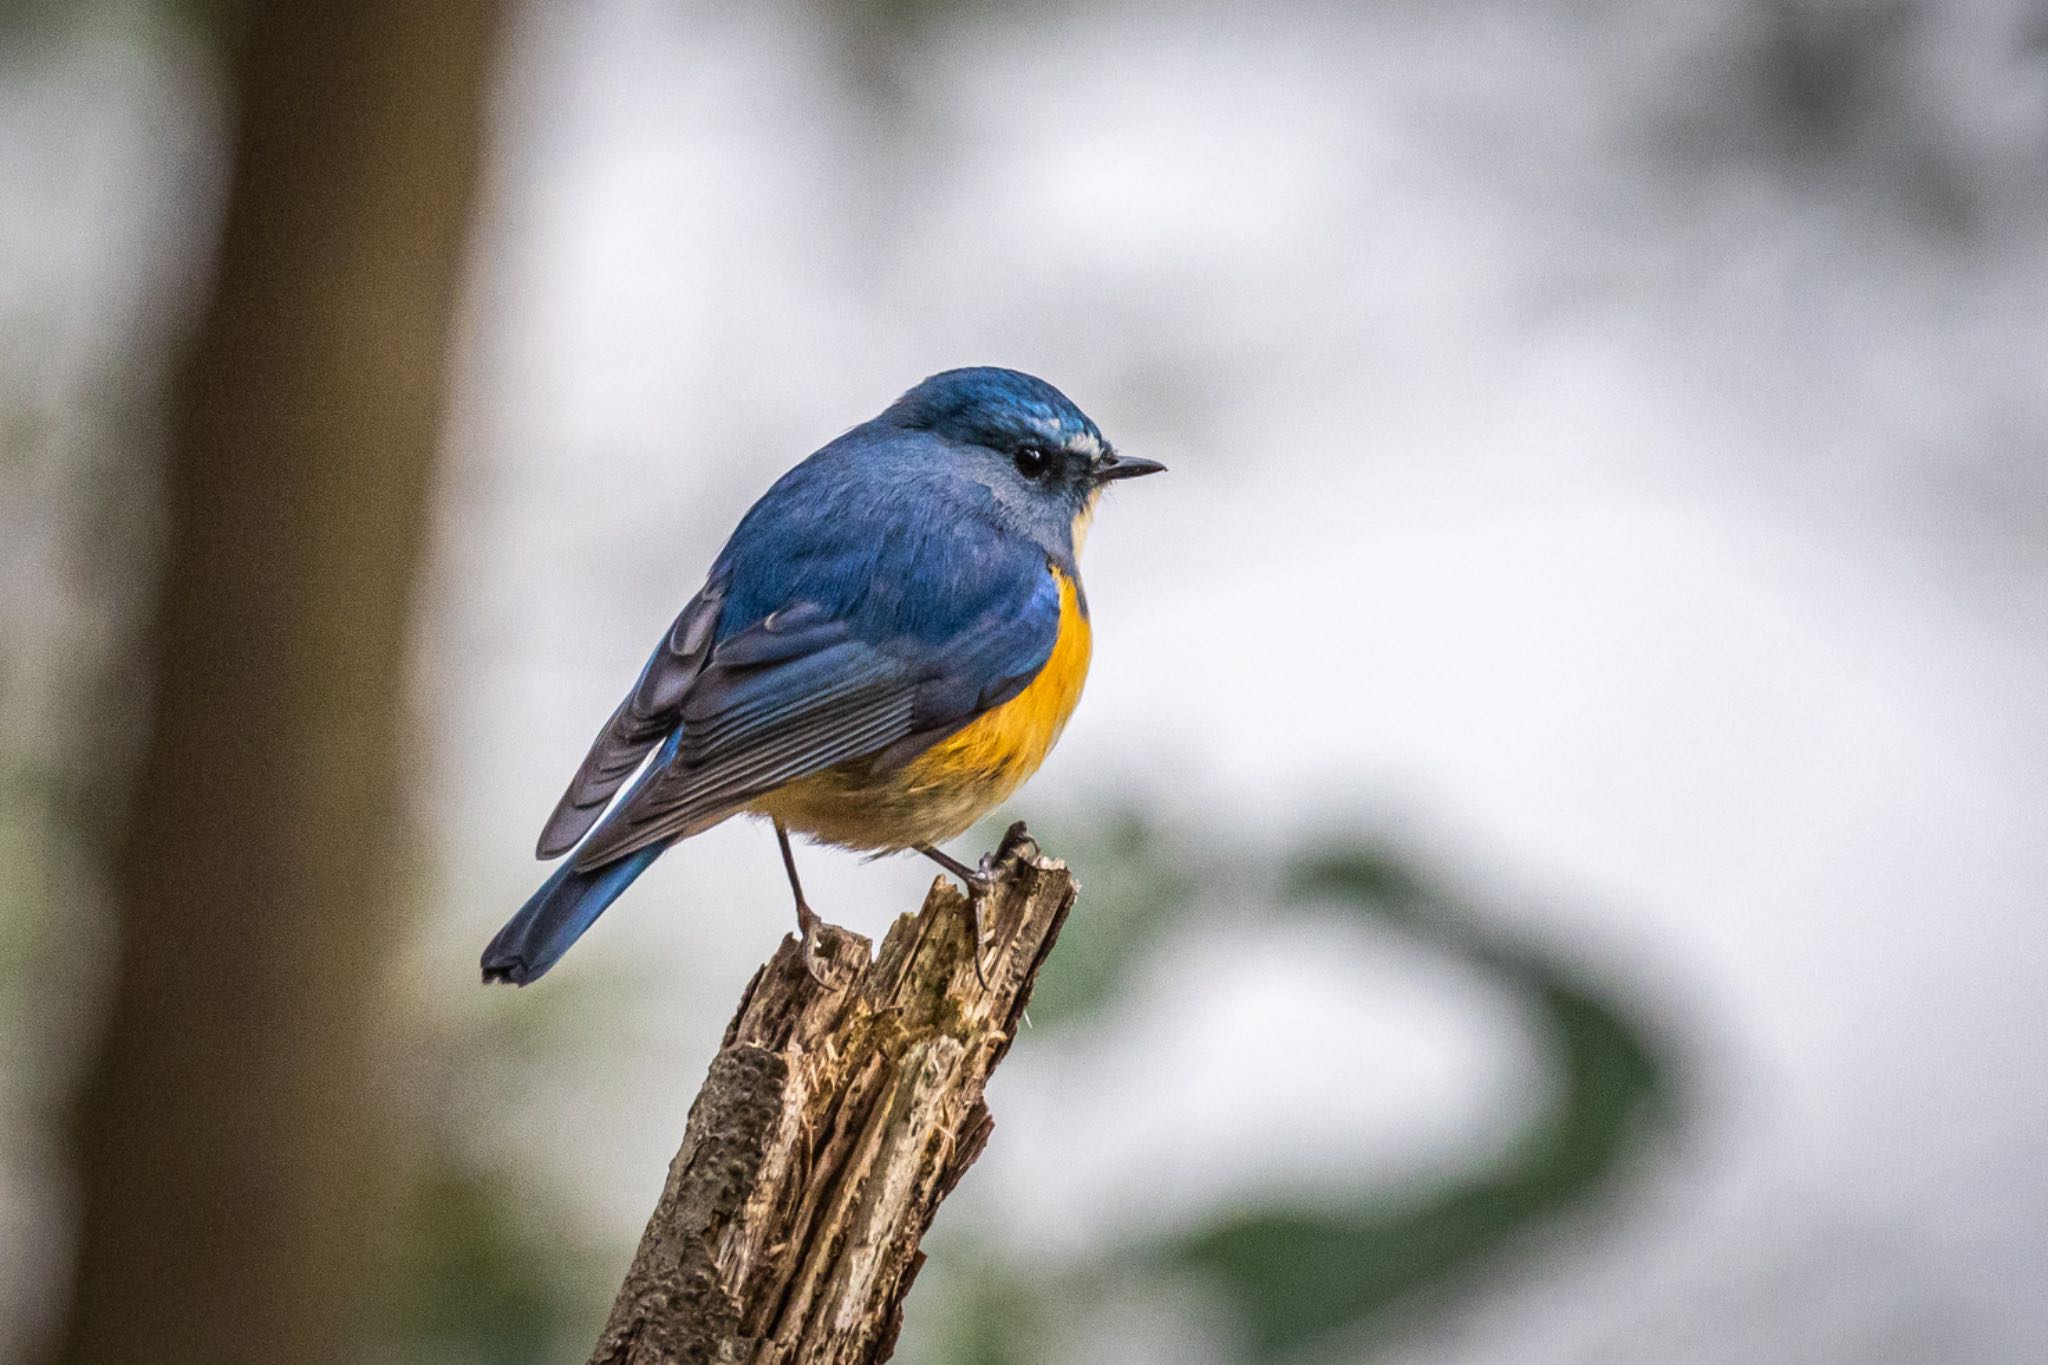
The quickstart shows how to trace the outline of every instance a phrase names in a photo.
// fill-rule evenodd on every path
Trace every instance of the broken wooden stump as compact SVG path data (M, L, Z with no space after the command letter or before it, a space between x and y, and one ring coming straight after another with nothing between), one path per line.
M1043 858L1019 822L1003 840L983 914L988 938L978 973L967 897L946 878L935 884L919 912L897 920L871 963L866 939L828 926L819 946L832 963L830 987L810 977L792 936L748 985L687 1121L683 1142L591 1360L592 1365L653 1365L653 1361L726 1365L869 1365L893 1353L905 1297L924 1257L918 1246L939 1205L979 1154L992 1128L982 1089L1014 1038L1034 980L1077 893L1064 864Z

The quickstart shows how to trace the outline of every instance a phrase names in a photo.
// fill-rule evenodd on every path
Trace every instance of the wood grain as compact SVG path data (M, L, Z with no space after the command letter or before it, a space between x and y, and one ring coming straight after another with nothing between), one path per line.
M889 1359L900 1328L903 1303L924 1257L918 1246L939 1205L980 1153L993 1126L982 1091L1013 1040L1035 978L1077 893L1065 865L1043 857L1020 823L1004 839L983 913L988 941L977 973L968 898L947 879L937 881L918 913L897 920L871 963L866 939L829 927L821 945L833 964L830 986L812 980L791 937L748 985L691 1112L681 1148L591 1360L593 1365L714 1362L727 1365L862 1365Z

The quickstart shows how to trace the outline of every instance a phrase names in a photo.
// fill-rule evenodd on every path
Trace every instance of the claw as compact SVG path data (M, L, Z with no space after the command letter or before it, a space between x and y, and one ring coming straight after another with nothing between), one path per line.
M997 883L999 866L1003 858L1017 850L1020 840L1026 840L1020 822L1011 827L998 851L980 857L978 868L970 868L931 845L916 845L916 850L939 864L962 882L968 897L976 976L985 990L992 987L983 951L988 941L983 915L986 903Z
M823 925L821 918L800 900L797 905L800 932L801 959L807 973L818 986L830 989L834 984L825 968L825 959L820 956L817 932Z
M1027 862L1038 857L1039 851L1037 843L1029 834L1024 821L1018 820L1008 827L994 854L983 859L984 866L989 867L1013 856Z

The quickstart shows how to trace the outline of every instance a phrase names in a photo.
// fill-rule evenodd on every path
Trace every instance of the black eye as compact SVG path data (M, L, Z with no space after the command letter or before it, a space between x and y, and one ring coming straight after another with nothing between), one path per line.
M1014 457L1015 468L1026 478L1035 480L1043 477L1050 467L1051 459L1047 451L1040 446L1028 445L1019 449Z

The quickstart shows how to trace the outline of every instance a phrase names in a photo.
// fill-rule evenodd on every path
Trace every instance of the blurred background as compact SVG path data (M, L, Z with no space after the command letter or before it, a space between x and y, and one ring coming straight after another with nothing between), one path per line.
M1462 0L1357 5L497 3L8 0L0 20L0 1359L533 1363L580 1358L602 1321L726 1017L790 917L767 831L736 821L665 859L543 985L518 993L476 985L478 950L539 878L532 839L590 738L750 501L787 465L936 369L993 362L1052 379L1125 449L1173 467L1106 505L1088 550L1097 662L1062 749L1008 810L1078 869L1084 896L992 1096L997 1135L930 1237L900 1356L914 1362L1854 1363L2048 1360L2048 9L2034 0ZM827 916L873 936L922 895L928 866L811 854L804 873Z

